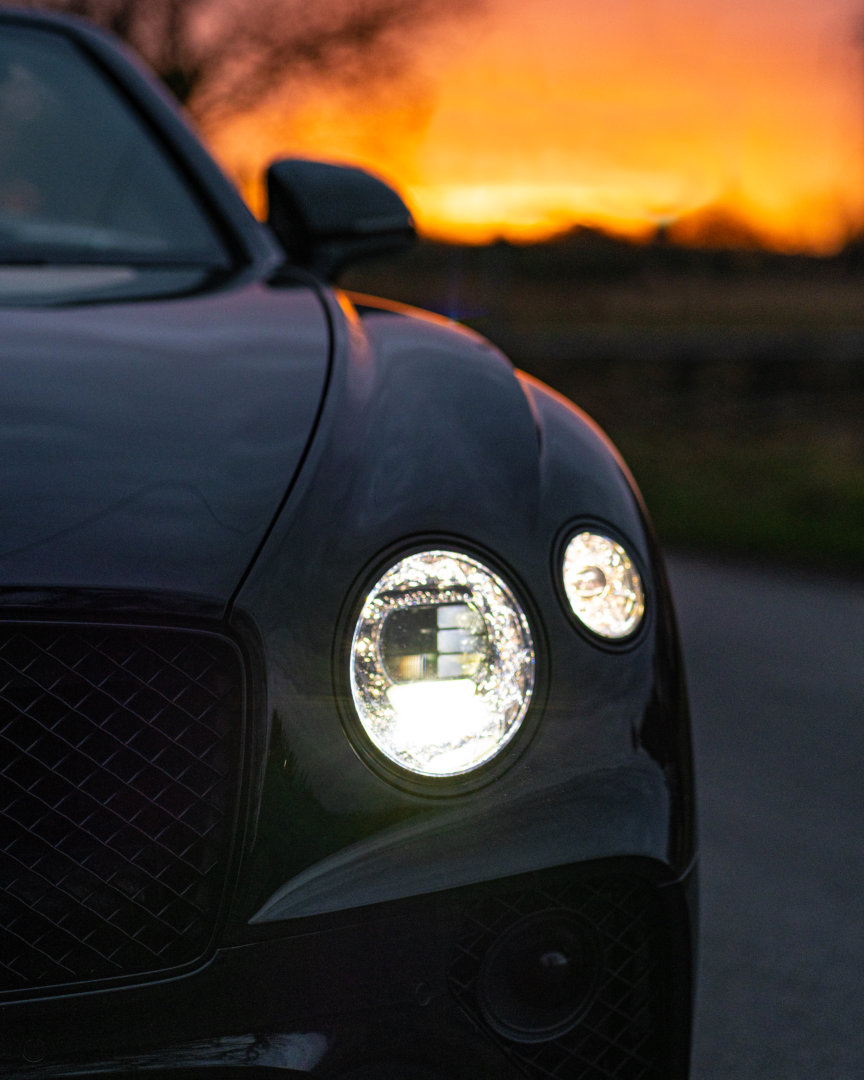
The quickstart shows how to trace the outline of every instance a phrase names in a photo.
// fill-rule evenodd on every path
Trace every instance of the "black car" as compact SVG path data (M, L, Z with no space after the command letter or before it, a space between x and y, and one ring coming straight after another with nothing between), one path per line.
M337 165L287 159L269 168L269 223L257 223L154 81L110 39L76 21L0 13L0 952L0 1073L4 1078L140 1076L164 1080L574 1078L642 1080L686 1077L691 1009L695 860L688 718L669 590L640 499L617 452L578 408L511 366L486 340L440 317L336 289L330 282L346 262L408 243L414 228L402 201L376 177Z

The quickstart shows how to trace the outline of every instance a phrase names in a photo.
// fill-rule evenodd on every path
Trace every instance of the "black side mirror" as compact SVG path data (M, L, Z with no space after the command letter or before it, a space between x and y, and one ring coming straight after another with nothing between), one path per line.
M282 159L271 164L267 170L268 222L291 260L326 280L332 280L349 263L370 256L399 251L411 245L417 236L412 216L399 195L382 180L361 169L304 159Z

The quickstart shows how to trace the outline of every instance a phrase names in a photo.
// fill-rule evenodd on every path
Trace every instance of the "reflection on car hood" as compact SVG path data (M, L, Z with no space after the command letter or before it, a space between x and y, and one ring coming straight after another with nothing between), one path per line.
M0 312L0 594L8 605L22 589L117 589L179 594L222 607L230 598L290 485L313 429L325 383L329 348L327 325L318 297L305 288L270 290L258 285L208 296L163 302Z

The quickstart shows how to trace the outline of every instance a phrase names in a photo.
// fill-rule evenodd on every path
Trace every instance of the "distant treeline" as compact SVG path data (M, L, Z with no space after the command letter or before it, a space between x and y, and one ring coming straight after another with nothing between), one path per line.
M503 239L484 245L461 245L421 238L414 252L405 257L409 266L418 271L434 272L451 271L455 262L467 271L503 272L535 278L569 276L623 278L654 269L660 272L705 272L719 274L784 274L808 276L841 271L864 274L864 238L855 238L836 254L828 256L783 253L755 246L740 247L676 242L675 235L660 229L649 242L636 242L588 227L577 227L544 242L517 244Z

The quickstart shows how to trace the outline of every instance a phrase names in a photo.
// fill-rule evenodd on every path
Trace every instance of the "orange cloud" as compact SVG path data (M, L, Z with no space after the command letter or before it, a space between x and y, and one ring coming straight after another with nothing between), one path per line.
M280 154L306 154L359 161L389 176L407 193L426 232L475 242L501 236L519 240L539 238L575 224L596 225L637 236L685 218L693 224L707 207L737 218L764 242L780 248L830 251L864 221L864 45L855 41L858 0L768 0L739 6L716 0L554 0L496 0L483 18L468 19L459 34L429 38L420 57L416 80L365 105L341 92L310 92L283 115L258 113L212 136L216 151L246 186L267 159Z

